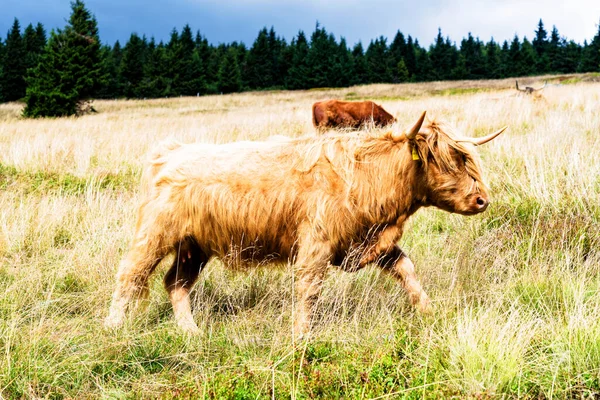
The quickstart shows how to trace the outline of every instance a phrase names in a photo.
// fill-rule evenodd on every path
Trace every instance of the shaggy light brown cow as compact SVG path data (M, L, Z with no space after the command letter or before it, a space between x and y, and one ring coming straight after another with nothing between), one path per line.
M396 122L395 118L380 106L371 101L354 102L350 102L335 100L329 100L314 103L312 107L313 123L317 131L321 133L330 128L345 128L358 129L371 123L375 126L381 127Z
M227 265L241 267L255 265L266 261L289 262L295 268L297 304L295 332L300 335L307 332L312 309L329 264L351 272L373 263L401 282L407 291L412 304L422 311L428 310L429 300L416 277L413 264L397 244L402 235L405 221L421 207L435 206L447 211L469 215L485 211L489 201L474 146L491 140L506 128L482 139L457 138L441 125L433 121L422 128L425 112L416 125L406 133L388 133L378 136L362 133L329 135L294 139L282 138L265 142L243 142L220 145L165 143L153 153L144 179L147 192L140 207L135 235L129 252L119 267L117 284L106 326L117 326L122 323L129 304L137 297L148 292L148 278L162 259L169 254L177 254L165 277L165 286L173 306L177 323L184 330L194 332L198 329L193 319L188 295L202 268L213 257L220 257Z

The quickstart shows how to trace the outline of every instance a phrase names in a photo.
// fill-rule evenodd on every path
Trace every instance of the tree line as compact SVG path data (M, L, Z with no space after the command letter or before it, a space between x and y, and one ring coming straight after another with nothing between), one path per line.
M560 35L555 25L549 33L540 19L532 40L515 36L511 41L495 42L493 38L486 43L469 33L458 45L439 30L433 43L428 47L421 46L417 39L398 30L391 42L382 36L370 41L365 49L360 41L352 46L317 23L310 37L300 31L289 43L272 29L262 28L250 48L241 42L212 45L205 36L186 25L179 31L174 28L168 41L159 41L133 32L124 46L118 41L113 45L101 44L95 18L80 0L72 2L72 14L65 29L52 30L48 39L43 24L28 25L23 31L16 17L5 39L0 41L0 101L26 100L25 116L68 115L81 112L83 98L148 98L197 95L271 89L306 89L318 87L342 87L359 84L415 82L438 80L487 79L544 74L600 71L600 27L592 40L581 45Z

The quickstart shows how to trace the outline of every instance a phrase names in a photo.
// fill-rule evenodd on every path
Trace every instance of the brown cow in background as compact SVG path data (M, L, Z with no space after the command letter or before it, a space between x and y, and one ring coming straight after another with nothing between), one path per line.
M229 267L242 268L270 263L290 263L294 269L297 298L294 331L299 336L309 329L310 317L328 266L354 272L370 264L376 265L404 285L412 304L422 311L428 311L429 299L416 276L413 263L398 245L406 220L421 207L434 206L447 211L467 215L483 212L488 207L489 197L482 176L475 146L485 143L500 134L504 129L483 138L454 137L442 124L432 122L423 127L425 113L408 132L387 132L383 134L350 133L256 142L182 145L176 142L163 143L152 154L143 179L143 195L131 248L119 267L115 292L105 326L113 327L123 324L126 311L133 300L148 293L148 279L162 259L170 255L175 256L164 280L178 325L187 332L197 332L198 328L192 316L189 294L202 269L211 258L218 257Z
M371 123L375 126L382 127L390 124L396 122L395 118L379 105L371 101L354 102L350 102L335 100L327 100L314 103L312 109L313 123L318 132L323 132L330 128L345 128L358 129Z

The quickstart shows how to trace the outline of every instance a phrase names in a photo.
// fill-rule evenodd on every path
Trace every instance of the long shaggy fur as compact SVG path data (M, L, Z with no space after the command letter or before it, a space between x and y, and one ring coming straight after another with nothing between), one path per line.
M151 154L144 175L145 197L140 207L136 232L130 252L120 267L108 325L119 325L126 306L133 296L146 290L148 277L161 259L170 253L176 253L177 257L165 280L179 324L185 329L194 330L187 295L203 265L212 257L220 257L229 265L238 268L274 261L292 262L297 270L299 310L296 323L299 332L306 331L312 302L317 293L326 266L330 263L351 272L373 261L400 280L407 289L413 303L426 307L428 300L414 274L412 264L397 246L406 219L420 207L433 205L449 211L470 214L481 211L473 196L486 196L477 156L473 149L457 141L438 123L432 122L420 132L413 141L390 134L351 133L293 139L282 138L264 142L240 142L221 145L205 144L183 145L174 141L163 142ZM420 156L419 162L412 159L413 147Z

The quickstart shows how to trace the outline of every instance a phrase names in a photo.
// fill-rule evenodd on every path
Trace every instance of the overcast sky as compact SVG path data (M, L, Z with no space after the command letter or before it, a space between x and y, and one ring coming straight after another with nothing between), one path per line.
M383 34L390 42L398 29L417 38L422 45L428 46L436 36L438 27L441 27L443 35L458 43L469 32L487 42L492 36L498 42L511 39L516 34L532 39L538 22L541 17L549 33L555 24L561 35L581 43L586 39L590 41L597 32L600 19L600 0L486 0L430 1L376 0L367 1L351 0L174 0L167 1L148 0L83 0L97 19L102 42L112 44L117 40L124 44L132 32L167 41L174 26L179 31L187 22L194 32L198 29L212 44L241 41L250 46L261 28L273 26L277 34L286 38L288 42L302 29L309 35L314 31L316 20L338 39L343 36L351 46L361 40L365 46L373 39ZM42 22L48 32L53 28L63 27L70 13L69 0L2 0L0 19L0 37L6 39L6 33L17 16L23 28L29 23Z

